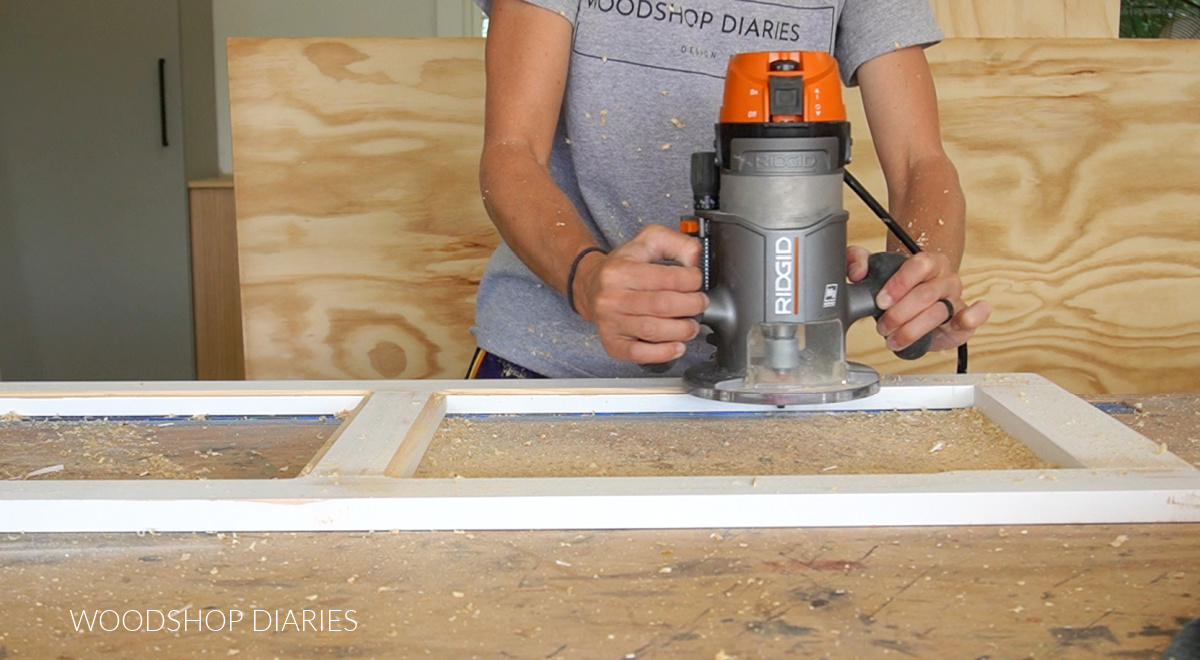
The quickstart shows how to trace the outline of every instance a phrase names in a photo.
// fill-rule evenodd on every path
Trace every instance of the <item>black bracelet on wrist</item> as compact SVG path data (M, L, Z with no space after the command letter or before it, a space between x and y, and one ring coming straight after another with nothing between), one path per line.
M578 311L575 306L573 287L574 281L579 264L586 255L593 252L599 252L606 255L608 252L597 246L591 246L583 249L577 254L573 261L569 270L566 282L566 298L569 308L573 311L578 314Z

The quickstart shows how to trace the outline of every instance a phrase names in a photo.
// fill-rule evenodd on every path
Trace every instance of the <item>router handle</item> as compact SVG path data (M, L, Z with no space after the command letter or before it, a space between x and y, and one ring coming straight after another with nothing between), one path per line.
M851 322L868 314L877 320L885 313L875 305L874 301L881 289L903 264L907 260L907 256L894 252L878 252L870 255L868 263L868 272L865 278L858 283L859 287L869 293L869 311L855 315L852 304ZM932 330L912 344L898 351L893 352L903 360L915 360L925 355L931 346L932 338Z
M672 360L661 363L645 363L640 365L643 371L648 374L655 375L659 375L668 372L676 365L677 360ZM684 267L684 264L678 261L669 259L667 260L660 260L653 262L656 265L663 265ZM701 322L701 317L693 317L697 322Z

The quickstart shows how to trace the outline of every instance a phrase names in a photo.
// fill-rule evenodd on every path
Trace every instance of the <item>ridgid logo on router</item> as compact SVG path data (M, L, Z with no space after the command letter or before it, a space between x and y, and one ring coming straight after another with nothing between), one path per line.
M358 626L355 610L269 610L255 609L247 611L237 609L227 610L214 609L200 610L184 608L166 611L155 609L118 611L114 610L69 610L75 632L114 632L120 630L130 632L207 632L247 630L256 632L354 632Z

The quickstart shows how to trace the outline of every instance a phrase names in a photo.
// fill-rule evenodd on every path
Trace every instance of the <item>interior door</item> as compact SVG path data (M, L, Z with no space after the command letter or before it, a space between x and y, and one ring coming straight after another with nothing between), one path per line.
M175 0L0 0L0 374L6 380L138 380L189 379L194 377L186 193L182 139L178 8Z

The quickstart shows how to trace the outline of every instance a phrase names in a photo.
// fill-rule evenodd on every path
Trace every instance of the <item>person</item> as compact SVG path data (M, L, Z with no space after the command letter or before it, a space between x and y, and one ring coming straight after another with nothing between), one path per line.
M478 291L474 334L479 348L467 377L640 377L642 364L676 362L668 375L678 375L713 352L694 319L708 304L701 286L699 241L671 228L692 209L688 163L692 152L712 150L728 58L737 52L814 50L834 53L846 85L860 85L865 112L886 180L890 211L924 247L885 284L876 301L886 311L876 324L888 347L898 351L933 329L932 351L962 345L991 314L987 302L964 303L958 270L963 254L965 203L956 172L941 143L934 85L923 49L943 38L926 0L782 0L776 3L714 0L477 0L490 17L486 51L486 117L479 176L484 205L503 239L487 266ZM847 277L855 282L865 277L867 250L851 246L847 251ZM952 317L940 298L952 302Z

